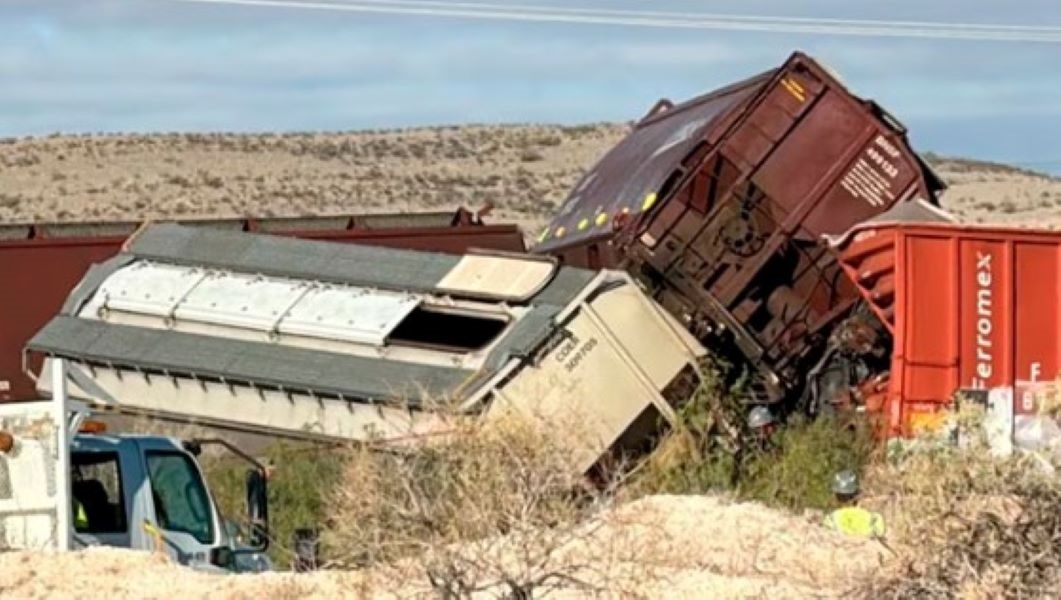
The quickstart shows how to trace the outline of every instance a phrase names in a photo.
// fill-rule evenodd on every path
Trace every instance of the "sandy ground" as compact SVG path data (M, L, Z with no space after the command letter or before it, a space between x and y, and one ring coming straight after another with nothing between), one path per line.
M0 223L37 221L116 220L162 217L303 215L452 209L460 204L476 210L490 201L497 206L493 221L516 221L532 232L545 223L585 170L620 139L627 129L621 124L577 126L477 126L346 133L292 134L187 134L72 136L0 140ZM1061 226L1061 180L992 163L932 157L931 161L951 186L943 205L970 222L1032 222Z
M1061 179L997 164L966 160L940 159L935 162L935 167L947 182L949 187L943 198L943 206L964 221L982 223L1026 224L1057 229L1061 227Z
M820 528L816 519L798 517L752 504L735 504L713 497L691 496L652 496L619 508L607 517L603 527L573 545L566 556L577 562L589 549L623 546L612 571L628 575L603 576L596 583L615 596L632 594L655 598L786 598L837 597L881 568L886 553L874 542L847 539ZM320 572L312 574L211 575L179 567L161 556L124 550L99 548L62 555L21 552L0 554L0 596L17 598L166 598L178 593L184 598L419 597L429 591L417 577L392 573ZM572 598L585 596L585 591L561 590L549 597Z

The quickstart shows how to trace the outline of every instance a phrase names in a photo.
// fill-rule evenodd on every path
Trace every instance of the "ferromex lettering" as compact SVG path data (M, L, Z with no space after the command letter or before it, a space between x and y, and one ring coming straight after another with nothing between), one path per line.
M992 254L985 252L977 251L976 260L976 315L975 330L976 352L975 371L972 381L972 388L977 389L985 389L988 380L992 377L994 368L993 359L992 337L994 326L993 317L994 311L992 259Z

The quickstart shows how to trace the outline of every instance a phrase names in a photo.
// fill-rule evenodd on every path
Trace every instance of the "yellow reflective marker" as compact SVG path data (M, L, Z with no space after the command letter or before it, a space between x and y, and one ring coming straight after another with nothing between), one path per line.
M584 218L579 221L577 228L581 231L587 228L589 223L589 219L588 218Z
M806 100L802 86L790 79L786 78L781 80L781 83L789 93L795 97L798 101L803 102Z
M644 200L642 204L642 211L646 211L650 209L655 203L657 199L657 194L653 192L647 195Z
M597 215L595 222L597 226L601 226L605 224L607 220L607 214L602 212Z
M564 234L566 230L563 226L557 228L554 235L558 238L563 237Z

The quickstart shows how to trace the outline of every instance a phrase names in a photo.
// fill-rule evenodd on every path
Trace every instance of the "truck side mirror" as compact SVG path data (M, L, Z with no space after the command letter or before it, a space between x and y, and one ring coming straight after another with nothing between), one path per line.
M268 501L267 480L263 471L249 468L246 475L246 493L247 511L250 524L250 534L249 545L260 551L267 550L269 543L268 508Z

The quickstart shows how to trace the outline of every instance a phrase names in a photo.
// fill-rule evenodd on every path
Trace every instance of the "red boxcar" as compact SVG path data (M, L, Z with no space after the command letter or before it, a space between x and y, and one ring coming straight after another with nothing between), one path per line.
M0 390L0 402L35 398L35 384L22 373L22 349L29 338L57 313L66 297L91 264L103 261L117 253L125 240L140 224L134 222L13 225L0 226ZM471 212L461 209L454 212L391 214L263 219L213 219L181 222L206 227L218 227L341 242L461 254L471 248L519 252L526 250L522 233L515 225L485 225Z
M894 338L885 409L890 434L906 434L937 421L941 407L949 406L957 391L985 397L987 391L1001 391L1011 396L1018 426L1022 415L1036 414L1036 390L1055 381L1061 371L1061 232L945 223L898 221L866 222L834 241L844 269Z
M571 265L623 266L644 281L655 297L714 351L751 364L758 376L752 396L761 401L775 401L803 391L807 372L816 367L825 352L830 332L853 308L860 296L839 270L834 257L818 242L822 234L836 234L916 196L934 202L944 185L909 146L904 127L873 102L853 95L825 68L804 54L795 53L780 67L678 105L662 101L580 181L534 251L555 255Z

